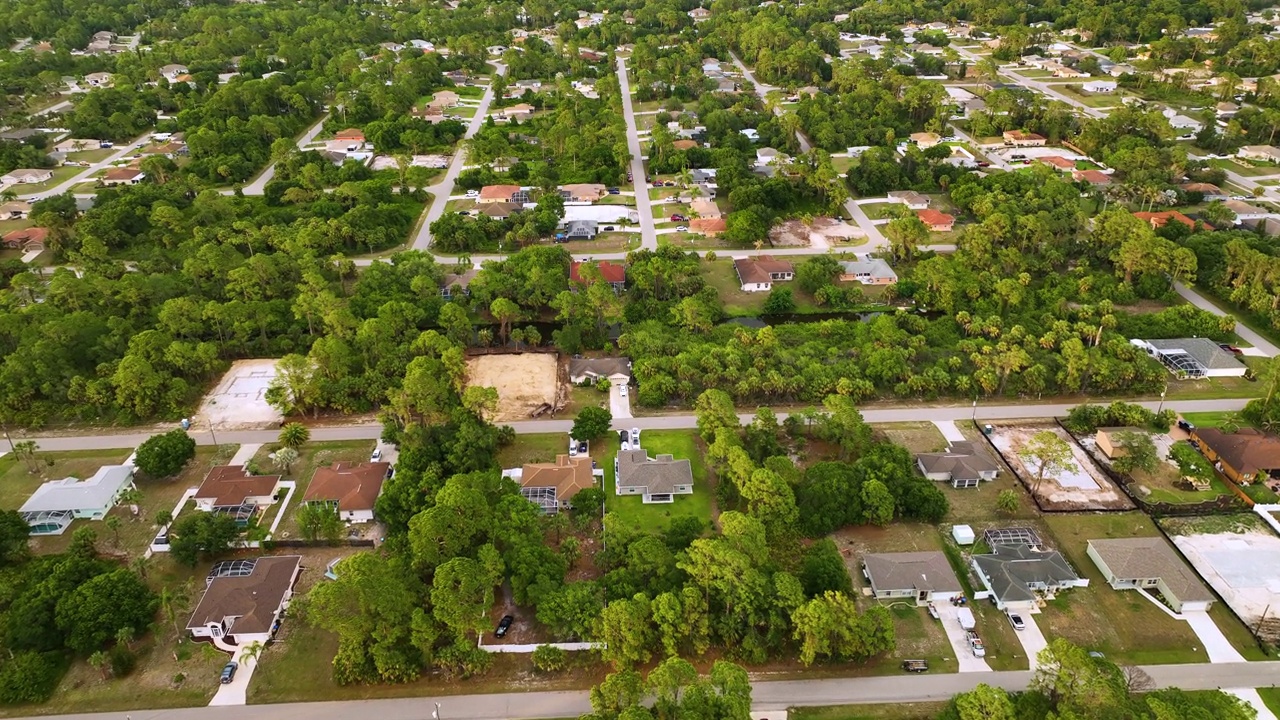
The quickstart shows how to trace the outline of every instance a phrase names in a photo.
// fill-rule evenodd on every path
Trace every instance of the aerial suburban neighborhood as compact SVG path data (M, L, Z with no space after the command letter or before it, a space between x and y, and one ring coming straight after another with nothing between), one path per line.
M0 712L0 716L167 720L379 717L447 720L1276 720L1280 707L1280 10L1265 3L872 3L647 1L610 4L236 0L228 3L0 0Z

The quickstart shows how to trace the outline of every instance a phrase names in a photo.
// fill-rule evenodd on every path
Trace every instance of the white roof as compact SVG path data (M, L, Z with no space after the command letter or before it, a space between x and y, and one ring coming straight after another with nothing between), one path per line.
M22 513L70 510L85 510L106 508L112 504L120 492L132 479L134 468L128 465L103 466L90 478L82 481L71 477L43 483L20 509Z

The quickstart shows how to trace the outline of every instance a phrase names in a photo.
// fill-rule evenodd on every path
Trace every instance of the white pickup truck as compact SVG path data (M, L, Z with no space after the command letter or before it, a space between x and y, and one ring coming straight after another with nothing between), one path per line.
M982 641L976 633L968 630L966 634L970 646L974 656L980 658L985 657L985 647Z

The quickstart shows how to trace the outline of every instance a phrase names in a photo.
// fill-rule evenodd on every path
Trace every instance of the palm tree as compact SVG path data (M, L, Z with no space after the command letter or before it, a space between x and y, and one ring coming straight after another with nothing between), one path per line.
M240 650L240 657L247 667L252 662L258 659L265 648L264 644L259 641L254 641Z
M112 545L116 548L120 548L120 530L122 521L118 515L110 515L105 519L104 524L113 533Z
M108 672L110 665L110 661L108 655L103 651L100 650L90 655L87 661L89 665L99 671L103 680L108 678Z
M311 436L308 428L300 423L296 422L290 422L283 426L279 435L278 440L281 444L288 448L296 449L307 442Z

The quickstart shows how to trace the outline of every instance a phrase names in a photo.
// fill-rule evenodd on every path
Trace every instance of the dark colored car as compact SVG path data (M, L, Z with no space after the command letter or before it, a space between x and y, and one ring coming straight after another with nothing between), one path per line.
M611 187L607 189L608 194L613 195L617 195L621 193L620 188L615 187Z
M514 621L514 617L510 615L505 615L500 621L495 631L495 637L500 638L504 638Z
M1183 420L1178 420L1177 423L1178 428L1184 431L1189 432L1195 427L1187 421Z
M615 230L615 226L605 226L603 229L604 232L611 232Z
M588 445L586 441L579 441L577 448L577 454L586 454L588 451Z
M220 680L221 684L230 684L233 680L238 668L238 663L235 661L231 661L225 665L221 672Z

